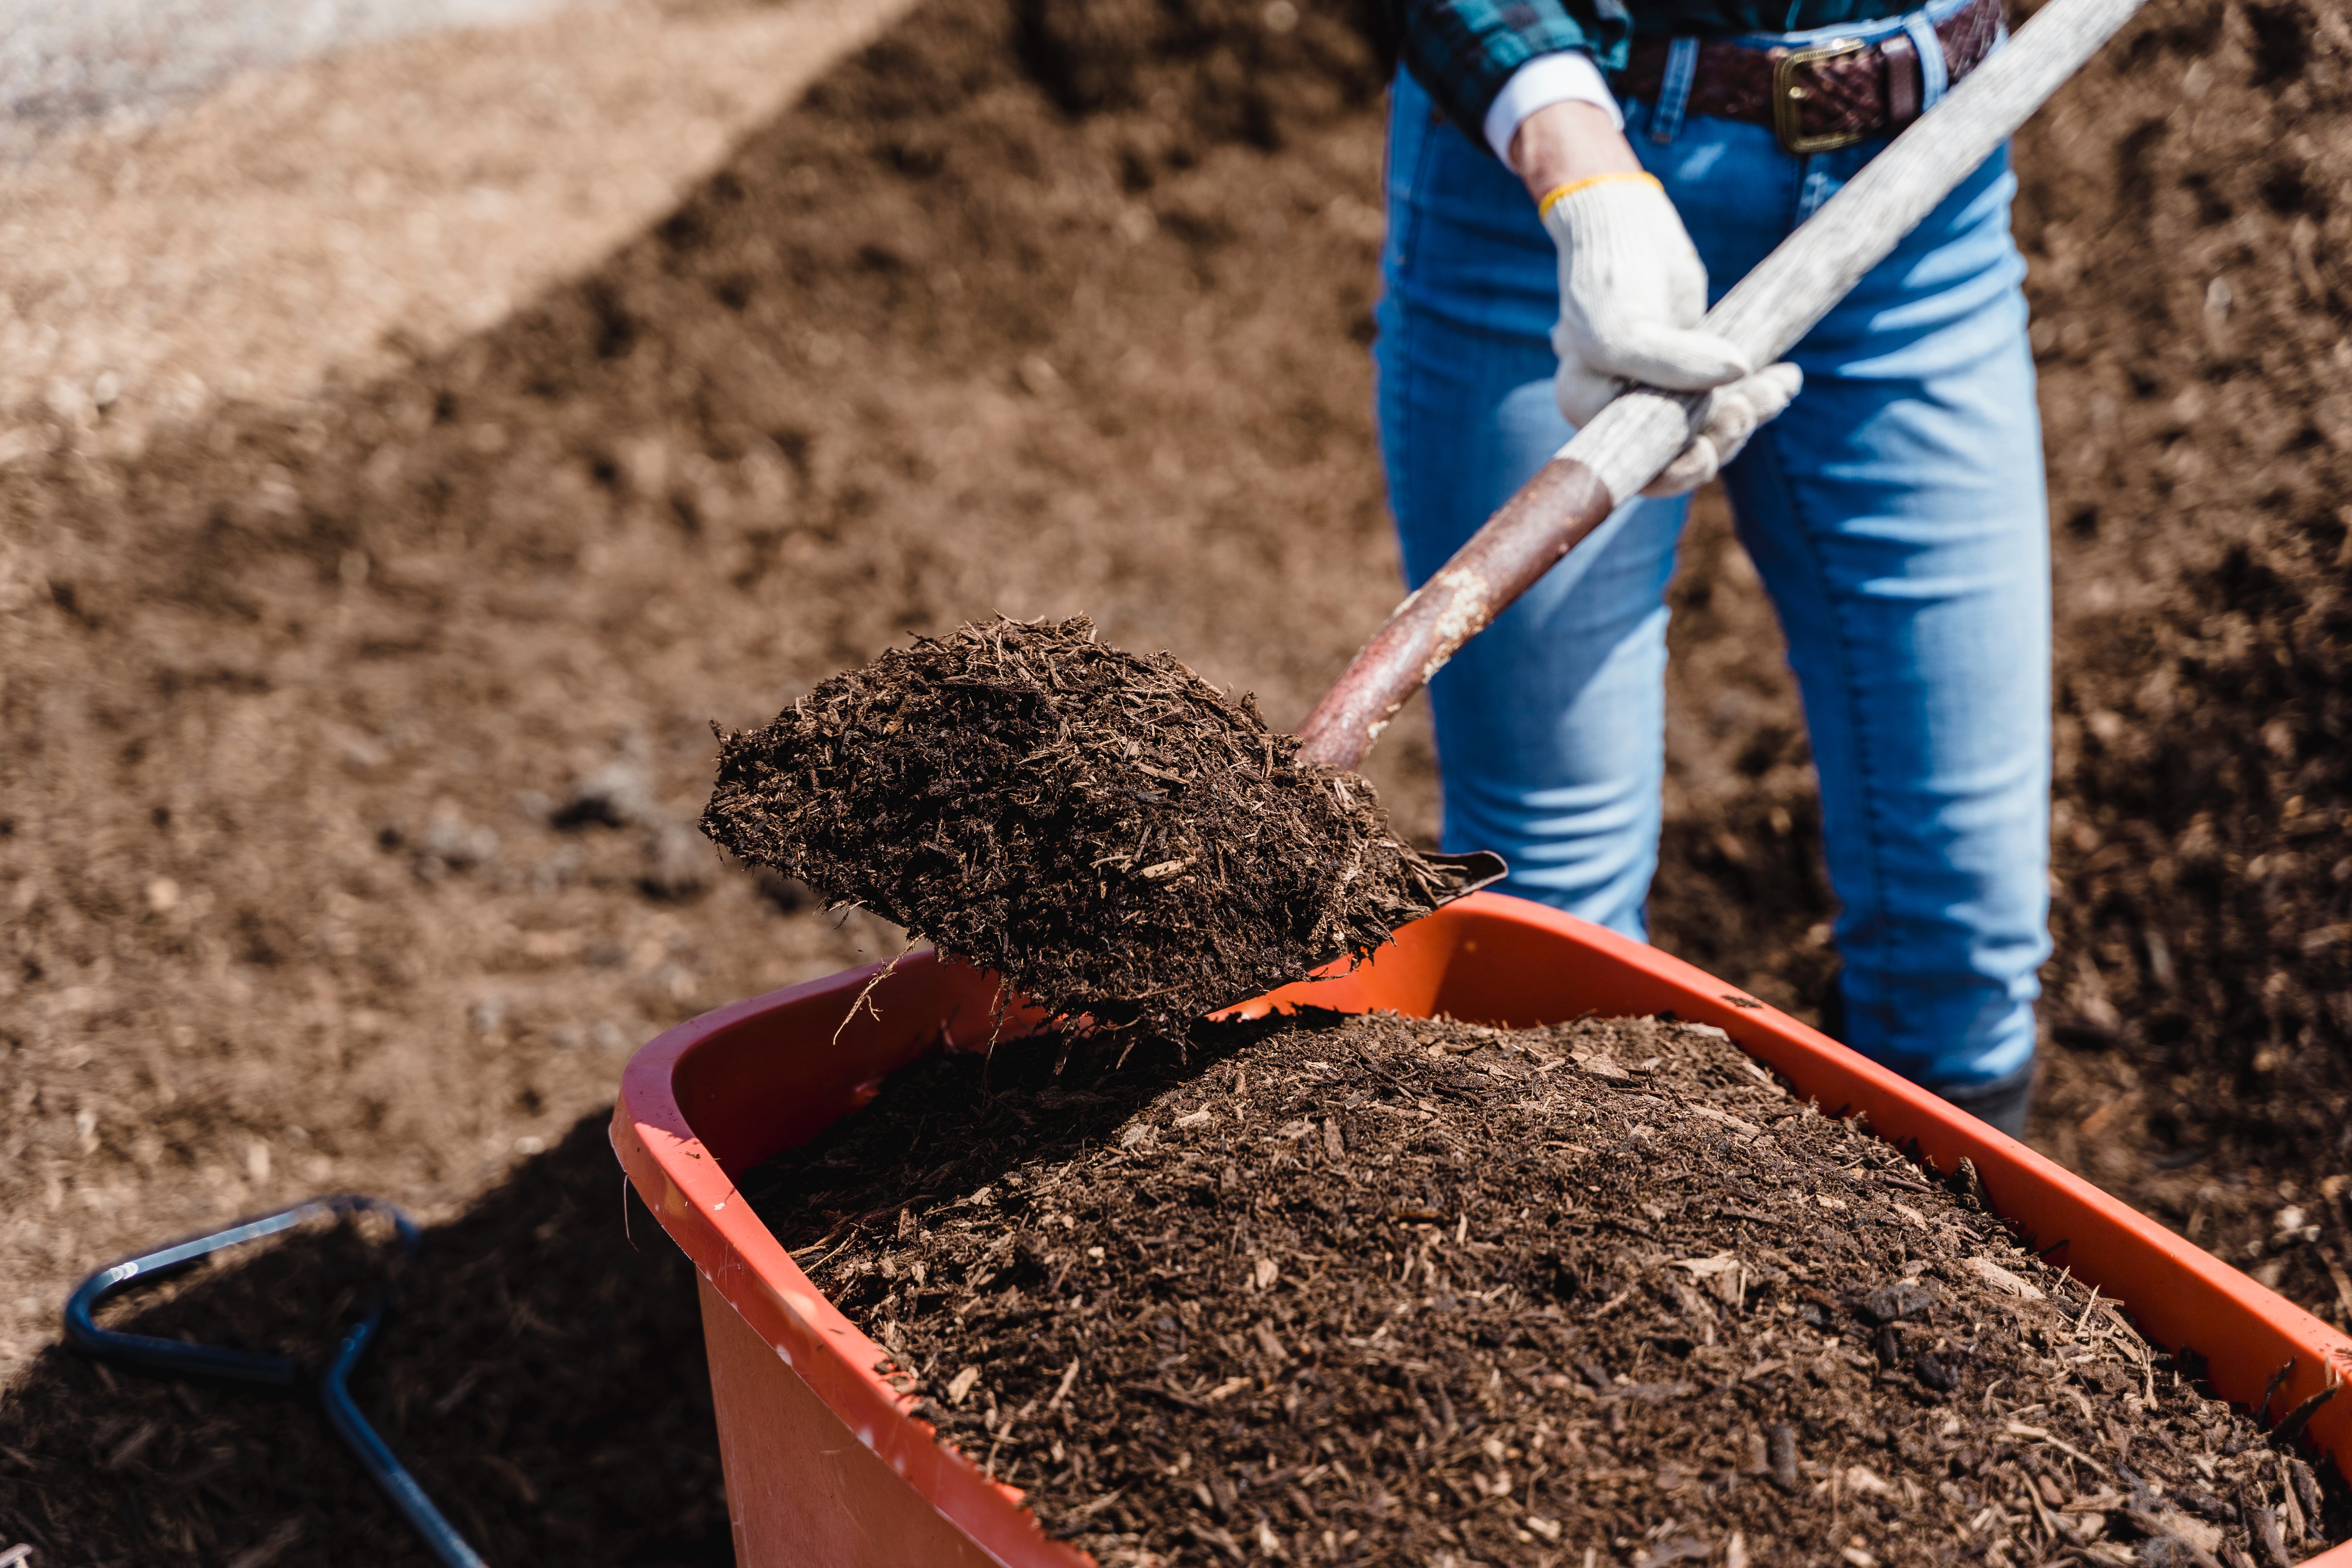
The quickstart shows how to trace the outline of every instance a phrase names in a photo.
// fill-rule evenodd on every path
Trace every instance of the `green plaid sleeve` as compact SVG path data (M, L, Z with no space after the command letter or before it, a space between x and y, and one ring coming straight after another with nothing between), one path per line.
M1587 50L1606 71L1622 68L1633 24L1623 0L1383 0L1401 44L1402 61L1451 120L1480 149L1487 148L1482 125L1487 110L1514 71L1538 55L1566 50Z

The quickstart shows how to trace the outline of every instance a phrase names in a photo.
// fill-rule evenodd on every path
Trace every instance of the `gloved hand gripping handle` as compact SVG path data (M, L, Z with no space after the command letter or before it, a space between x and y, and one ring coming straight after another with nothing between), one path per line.
M1454 654L1622 504L1650 484L1703 426L1713 393L1681 395L1633 386L1610 403L1473 536L1437 574L1401 605L1300 727L1305 756L1330 769L1352 772L1401 706ZM1779 361L2138 10L2144 0L2052 0L1931 111L1917 121L1726 295L1701 324L1747 350L1755 365Z

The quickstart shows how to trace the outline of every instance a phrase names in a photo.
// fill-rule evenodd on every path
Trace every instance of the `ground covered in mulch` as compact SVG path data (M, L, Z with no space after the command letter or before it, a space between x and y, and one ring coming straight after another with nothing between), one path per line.
M1715 1028L1645 1019L1594 1020L1515 1034L1454 1023L1312 1014L1198 1029L1187 1045L1155 1041L1118 1069L1108 1046L1038 1037L907 1068L866 1110L753 1173L745 1191L814 1279L885 1345L940 1432L1102 1561L1509 1563L1840 1560L1855 1564L2026 1561L2283 1563L2352 1533L2352 1506L2243 1415L2197 1392L2194 1351L2168 1357L1983 1213L1966 1167L1939 1184L1861 1129L1799 1103Z
M721 735L718 780L702 825L715 840L746 860L802 880L833 902L858 904L954 955L995 972L1050 1016L1168 1027L1285 984L1342 955L1359 959L1445 900L1460 880L1399 838L1367 781L1303 763L1297 738L1270 729L1249 695L1235 701L1165 653L1150 658L1105 646L1087 618L1055 624L994 620L887 653L871 666L828 679L763 729Z
M0 1454L0 1548L40 1535L43 1567L180 1554L131 1526L164 1496L142 1465L91 1463L90 1432L121 1410L79 1363L47 1352L71 1281L131 1247L310 1193L351 1186L454 1220L570 1146L565 1130L608 1101L622 1052L681 1016L898 950L898 932L822 917L803 889L726 868L691 828L710 781L709 720L751 729L835 672L991 614L1095 616L1111 644L1174 653L1288 728L1396 600L1365 353L1380 246L1381 55L1347 6L1225 2L934 0L732 151L668 219L446 350L396 335L375 368L293 402L208 404L135 452L115 450L92 397L6 411L0 519L0 1364L27 1409ZM2333 1322L2352 1323L2350 860L2345 836L2343 498L2352 494L2352 33L2329 0L2158 0L2019 140L2020 202L2055 503L2059 698L2053 1026L2035 1143ZM1811 1015L1833 967L1804 729L1753 574L1711 494L1686 535L1674 601L1665 851L1651 915L1660 943L1759 995ZM550 1385L583 1414L549 1459L643 1465L683 1515L721 1517L698 1350L673 1333L671 1359L631 1386L645 1418L610 1423L586 1384ZM423 1562L366 1484L325 1448L290 1460L250 1541L307 1518L280 1567L348 1560L352 1519L386 1561ZM1426 843L1437 798L1424 721L1413 708L1367 763L1398 824ZM542 1515L484 1458L429 1481L484 1513L501 1561L533 1561ZM283 190L407 191L394 150L363 171L320 140L272 145ZM595 1279L648 1322L693 1312L685 1276L625 1250ZM568 101L483 162L483 210L574 134ZM589 1247L619 1226L618 1177L601 1149L558 1171ZM384 1347L440 1398L476 1363L462 1334L445 1355L394 1326ZM90 152L91 202L154 174L156 151L131 135ZM259 310L276 296L208 273L208 309ZM566 1564L625 1560L633 1536L557 1547ZM443 108L424 74L400 79L423 122ZM90 310L131 300L92 263Z

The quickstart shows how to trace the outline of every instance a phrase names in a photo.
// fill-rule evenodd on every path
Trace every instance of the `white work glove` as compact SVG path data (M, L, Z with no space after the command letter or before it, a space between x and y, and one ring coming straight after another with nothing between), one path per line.
M1708 481L1738 453L1755 429L1784 410L1801 386L1801 374L1792 363L1780 363L1756 372L1735 343L1698 327L1707 307L1706 270L1671 201L1654 177L1629 173L1601 175L1566 185L1544 198L1540 219L1559 247L1561 310L1552 340L1560 363L1555 384L1557 402L1569 423L1580 428L1631 382L1684 393L1717 389L1696 436L1643 492L1654 496L1682 495Z

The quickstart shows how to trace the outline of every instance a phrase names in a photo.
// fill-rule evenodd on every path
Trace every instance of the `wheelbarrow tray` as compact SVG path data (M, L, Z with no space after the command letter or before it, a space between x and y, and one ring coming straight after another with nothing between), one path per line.
M871 1100L889 1073L938 1049L983 1049L997 1028L995 978L925 952L742 1001L677 1026L647 1043L626 1066L611 1130L615 1152L648 1207L696 1265L736 1553L742 1567L906 1568L910 1564L1076 1568L1092 1559L1043 1533L1016 1489L992 1481L910 1413L914 1401L883 1381L889 1356L818 1291L741 1197L736 1183L755 1166ZM2352 1341L2247 1277L1971 1116L1701 970L1592 924L1517 898L1482 892L1411 925L1364 967L1281 989L1240 1009L1251 1015L1302 1003L1345 1011L1391 1010L1507 1027L1662 1012L1718 1027L1831 1114L1867 1113L1875 1133L1948 1168L1972 1160L1997 1212L2019 1224L2049 1258L2120 1301L2153 1342L2205 1354L2215 1391L2251 1405L2281 1366L2294 1364L2270 1409L2278 1415L2352 1372ZM2306 1440L2352 1479L2352 1396L2330 1399L2309 1423ZM2352 1568L2350 1543L2309 1561L2330 1568ZM1015 1035L1042 1021L1016 1013L1002 1027Z

